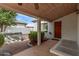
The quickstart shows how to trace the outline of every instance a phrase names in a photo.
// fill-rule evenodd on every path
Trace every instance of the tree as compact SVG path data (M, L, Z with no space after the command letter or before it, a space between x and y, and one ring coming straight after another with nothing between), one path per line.
M4 43L4 39L5 39L4 35L0 33L0 48Z
M13 11L8 10L1 8L0 9L0 26L1 32L5 31L6 27L12 25L16 24L15 23L15 19L16 21L15 16L16 18L16 13Z

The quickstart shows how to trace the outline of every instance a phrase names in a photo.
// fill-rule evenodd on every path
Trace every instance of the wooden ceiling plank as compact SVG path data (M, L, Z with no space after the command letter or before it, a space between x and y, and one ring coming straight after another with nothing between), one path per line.
M6 4L2 4L2 5L5 5L14 10L17 10L17 13L18 11L24 13L25 14L33 15L38 17L44 18L44 19L49 19L48 21L52 20L52 21L59 18L62 17L76 11L77 8L76 8L77 7L77 4L72 4L72 3L70 3L68 4L68 3L39 3L39 9L38 10L36 10L33 3L23 3L22 6L18 6L18 4L17 3L10 3L10 4L7 4L7 3ZM0 5L1 5L1 4Z

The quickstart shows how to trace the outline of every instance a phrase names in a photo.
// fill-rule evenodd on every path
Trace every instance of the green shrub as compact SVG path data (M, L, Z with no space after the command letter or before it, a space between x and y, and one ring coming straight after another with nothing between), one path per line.
M30 34L30 40L36 40L37 38L37 32L33 31L31 31Z
M35 31L31 31L29 35L29 40L30 38L31 43L37 43L37 32ZM44 37L44 32L41 32L41 41L43 41Z
M4 43L4 35L0 33L0 48Z

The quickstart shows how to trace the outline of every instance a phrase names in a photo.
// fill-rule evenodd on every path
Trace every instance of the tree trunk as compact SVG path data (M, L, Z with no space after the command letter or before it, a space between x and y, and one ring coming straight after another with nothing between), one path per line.
M3 32L3 26L1 26L1 32Z
M4 28L4 32L6 30L7 26L5 24Z
M7 26L6 25L2 25L1 23L0 28L0 32L4 32L6 30Z
M4 26L2 24L1 27L1 32L5 31L3 30Z

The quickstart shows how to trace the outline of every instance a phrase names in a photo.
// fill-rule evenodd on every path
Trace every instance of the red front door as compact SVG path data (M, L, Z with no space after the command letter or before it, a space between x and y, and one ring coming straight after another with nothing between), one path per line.
M61 38L61 21L58 21L54 23L54 37L57 38Z

